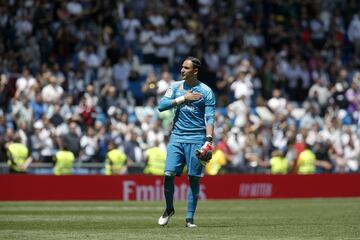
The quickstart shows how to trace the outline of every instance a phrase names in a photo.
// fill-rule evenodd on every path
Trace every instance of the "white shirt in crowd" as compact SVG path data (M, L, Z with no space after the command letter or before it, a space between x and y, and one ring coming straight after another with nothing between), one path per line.
M151 54L155 53L155 48L153 40L153 38L155 35L154 31L146 29L143 29L140 33L139 41L140 39L140 41L143 54Z
M21 92L25 92L23 93L27 94L33 86L37 83L35 78L31 76L27 77L22 76L16 80L16 85L17 91Z
M44 102L49 102L53 103L58 101L64 92L63 88L61 86L57 85L47 84L42 90L41 95Z
M157 47L156 52L155 51L156 56L161 57L169 58L171 56L172 52L172 48L171 44L173 43L173 39L169 34L165 33L157 32L154 37L153 40L153 41Z
M125 31L125 39L130 42L133 41L134 41L137 39L137 35L136 31L141 27L140 21L138 19L134 18L130 19L124 19L122 23L122 26Z
M354 15L352 20L349 26L348 31L348 36L350 41L352 42L360 40L360 19L358 15Z

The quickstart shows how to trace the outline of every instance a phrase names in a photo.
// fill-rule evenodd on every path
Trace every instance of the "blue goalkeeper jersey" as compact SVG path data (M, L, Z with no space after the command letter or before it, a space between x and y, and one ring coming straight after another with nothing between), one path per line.
M187 91L191 90L202 94L201 100L195 101L190 101L174 107L174 116L172 132L170 139L170 142L199 143L205 143L206 125L214 125L215 105L215 97L213 91L204 83L200 82L195 86L189 87L184 80L177 82L173 83L161 99L158 107L160 112L172 108L172 102L174 99L184 95Z

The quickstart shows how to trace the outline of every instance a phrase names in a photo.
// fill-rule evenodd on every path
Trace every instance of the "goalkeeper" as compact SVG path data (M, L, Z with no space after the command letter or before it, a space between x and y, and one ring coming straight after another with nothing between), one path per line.
M187 172L189 181L190 189L188 193L187 212L185 223L185 227L197 227L194 223L194 216L199 195L200 181L200 177L204 176L204 167L211 158L213 148L212 144L213 138L215 107L215 99L213 91L206 85L199 81L197 77L201 63L199 59L192 57L187 57L182 64L181 73L182 80L174 83L166 92L159 102L159 112L174 108L174 120L169 143L167 147L167 152L164 181L164 192L166 203L166 208L163 214L158 221L158 225L165 226L170 218L175 212L173 204L174 186L174 182L175 176L180 176L186 163L187 167Z

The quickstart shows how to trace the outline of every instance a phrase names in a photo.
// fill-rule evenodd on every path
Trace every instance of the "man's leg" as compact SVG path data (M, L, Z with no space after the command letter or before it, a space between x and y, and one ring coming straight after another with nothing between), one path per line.
M174 209L173 204L174 186L174 184L175 174L170 172L166 172L164 178L164 192L166 203L166 209L171 210L169 209Z
M159 225L164 226L168 223L171 216L175 214L173 203L173 198L175 186L174 185L174 180L176 175L181 173L185 163L182 151L182 147L181 144L171 143L168 144L167 155L164 178L164 194L166 202L166 208L162 216L159 218L158 223Z
M159 226L160 225L163 226L167 225L171 217L172 216L173 216L175 212L173 204L174 186L174 184L175 172L171 172L167 171L165 172L164 181L164 192L166 203L166 208L162 216L161 215L158 221Z
M201 147L201 144L187 144L186 155L186 161L188 168L188 175L190 188L188 194L187 210L186 221L186 227L197 227L194 223L194 216L196 209L199 196L200 188L200 179L204 174L204 168L201 164L199 160L195 155L195 151Z
M189 175L190 190L189 188L188 194L187 213L186 218L189 219L193 219L196 209L198 199L199 195L200 185L200 177L190 176Z
M190 188L188 192L187 212L186 219L186 226L189 227L195 227L197 226L193 224L194 215L196 210L197 202L199 197L200 185L200 177L193 176L189 176L189 180Z

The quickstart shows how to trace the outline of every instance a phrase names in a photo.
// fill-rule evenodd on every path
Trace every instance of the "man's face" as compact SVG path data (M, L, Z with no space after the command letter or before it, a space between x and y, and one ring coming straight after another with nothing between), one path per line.
M181 75L183 79L190 79L196 76L198 70L193 68L193 62L192 64L191 60L185 60L182 65L181 71Z
M76 123L72 122L71 122L69 126L69 131L72 133L76 133L76 127L77 129Z

